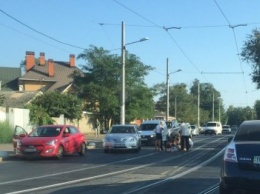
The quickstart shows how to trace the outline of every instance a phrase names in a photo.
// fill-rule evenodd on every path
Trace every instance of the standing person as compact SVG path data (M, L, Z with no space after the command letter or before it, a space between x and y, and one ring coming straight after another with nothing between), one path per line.
M181 150L184 150L184 146L186 149L186 151L189 151L190 148L189 143L189 139L191 135L191 129L189 129L186 123L182 122L181 127L180 125L181 141Z
M155 133L156 133L155 148L156 150L161 151L162 149L162 137L163 125L163 121L159 121L161 122L156 126Z
M167 147L166 143L167 145L168 135L168 129L166 124L162 121L163 130L162 133L162 139L161 146L161 150L163 150L163 146L166 152Z

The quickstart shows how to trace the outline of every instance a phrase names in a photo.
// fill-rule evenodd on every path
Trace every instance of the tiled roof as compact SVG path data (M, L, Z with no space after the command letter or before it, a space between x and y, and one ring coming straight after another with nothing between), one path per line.
M27 92L9 91L1 91L0 94L1 95L3 94L5 96L5 100L3 105L0 106L5 107L20 108L24 108L25 105L29 103L32 99L38 95L42 94L43 93L38 91L32 92Z
M18 78L22 77L21 76L21 68L2 67L1 68L0 66L0 71L1 91L17 91L18 89Z
M70 85L73 81L72 75L75 70L80 71L77 67L70 67L69 62L54 61L54 76L50 77L48 73L48 66L47 62L44 66L42 65L36 65L31 69L23 76L18 80L27 80L47 82L51 82L53 83L51 87L46 90L49 91L57 91L61 92Z

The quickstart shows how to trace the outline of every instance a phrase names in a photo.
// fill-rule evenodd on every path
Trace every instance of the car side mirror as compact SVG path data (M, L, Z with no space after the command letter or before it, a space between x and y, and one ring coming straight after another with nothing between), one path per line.
M65 137L69 137L70 135L70 133L64 133L63 136Z

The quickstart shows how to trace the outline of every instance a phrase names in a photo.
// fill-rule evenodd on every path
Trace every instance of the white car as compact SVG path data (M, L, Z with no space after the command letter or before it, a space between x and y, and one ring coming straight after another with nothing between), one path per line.
M222 134L226 133L230 134L231 133L231 129L230 125L223 125L222 128Z
M198 136L200 132L199 133L199 128L195 125L191 125L191 132L192 136Z
M107 153L110 151L119 150L132 150L136 152L139 152L141 149L141 136L136 125L129 124L127 125L113 125L106 135L103 141L103 144L104 152Z
M222 124L220 122L214 121L209 121L211 122L207 122L206 127L204 129L204 133L205 135L209 134L213 134L217 135L218 134L222 134Z

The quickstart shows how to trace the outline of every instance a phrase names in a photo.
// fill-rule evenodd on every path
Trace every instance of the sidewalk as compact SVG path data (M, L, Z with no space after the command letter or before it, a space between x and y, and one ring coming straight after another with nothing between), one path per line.
M3 143L5 144L0 144L0 162L2 162L5 158L9 158L8 157L15 154L13 148L13 144L11 143ZM105 134L100 134L96 136L96 135L92 133L93 134L85 134L85 137L87 141L87 149L94 149L96 148L96 144L97 142L101 142L104 138Z

